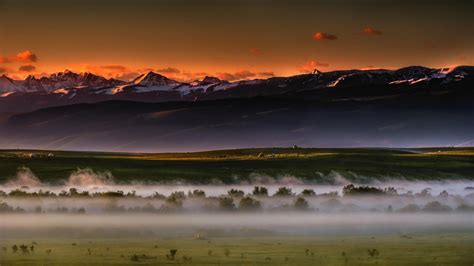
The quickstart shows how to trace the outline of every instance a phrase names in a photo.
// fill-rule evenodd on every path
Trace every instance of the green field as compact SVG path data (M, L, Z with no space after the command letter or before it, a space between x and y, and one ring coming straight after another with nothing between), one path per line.
M474 261L474 237L473 233L463 234L403 235L373 236L343 237L339 236L327 237L268 237L246 238L220 238L201 240L181 237L177 238L137 239L25 239L17 240L2 240L1 245L9 249L0 251L0 265L107 265L125 265L129 264L152 265L170 264L177 265L333 265L472 265ZM23 254L19 251L13 255L10 245L24 243L31 245L32 241L38 242L33 253ZM165 256L172 249L177 249L175 260L168 260ZM367 251L375 248L379 254L371 257ZM135 253L138 257L138 262L130 259ZM183 256L192 257L192 261L185 261ZM47 249L51 250L50 254L45 253Z
M254 175L260 175L277 178L284 176L292 176L318 182L331 182L331 174L337 173L354 182L362 182L377 179L402 177L406 179L434 180L459 178L472 180L474 171L474 148L438 148L416 149L334 149L275 148L271 149L248 149L185 153L140 154L87 152L0 150L0 182L14 177L20 167L27 167L44 182L54 183L68 178L71 173L79 168L90 168L98 172L110 172L117 182L137 181L170 182L178 180L198 184L204 184L217 181L229 184L242 180L247 180ZM47 153L53 153L55 157L47 158ZM29 154L35 154L35 158L28 158Z

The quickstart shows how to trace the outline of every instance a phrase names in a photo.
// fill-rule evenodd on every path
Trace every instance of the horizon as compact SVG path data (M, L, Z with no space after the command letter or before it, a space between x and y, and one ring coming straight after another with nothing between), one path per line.
M110 80L116 80L126 82L131 82L142 76L152 73L178 82L185 83L189 83L195 81L201 81L207 77L213 78L217 78L223 81L234 82L238 82L240 81L266 79L284 77L282 78L287 78L296 76L303 75L313 74L314 71L317 71L321 73L328 73L350 71L395 71L412 67L416 67L425 68L433 70L454 69L460 67L473 67L474 65L457 65L441 67L430 67L422 65L408 65L397 68L359 68L337 69L325 71L320 70L319 68L315 68L311 71L307 73L298 73L293 75L283 76L273 76L257 78L252 78L231 80L227 80L219 78L218 75L213 75L211 74L200 77L199 79L187 80L174 79L172 75L162 74L158 72L160 71L148 70L141 73L137 73L137 76L133 76L126 80L124 79L119 79L111 77L107 78L108 77L102 75L97 72L90 72L86 71L80 72L73 71L67 68L62 71L57 72L45 73L34 75L36 74L29 74L20 79L15 79L11 77L4 73L0 75L0 77L5 77L17 81L22 81L26 80L30 76L36 79L47 78L51 77L52 75L68 73L76 74L81 75L87 74L91 74L109 79Z
M464 29L473 22L469 11L474 8L473 1L457 0L454 5L445 1L430 1L428 6L424 0L380 2L375 6L371 0L339 1L278 0L273 2L240 0L226 1L205 0L195 1L184 0L172 1L128 0L114 1L106 0L97 2L90 8L92 2L85 0L60 1L2 0L0 4L0 34L9 38L0 48L0 74L6 74L14 79L21 79L31 74L38 76L70 69L75 72L91 72L109 78L128 80L140 73L151 70L176 80L189 81L207 76L215 76L229 81L277 76L291 76L310 72L316 68L326 72L341 69L395 69L409 65L424 65L432 68L449 67L457 65L474 65L474 35ZM273 21L272 17L278 17L279 21Z

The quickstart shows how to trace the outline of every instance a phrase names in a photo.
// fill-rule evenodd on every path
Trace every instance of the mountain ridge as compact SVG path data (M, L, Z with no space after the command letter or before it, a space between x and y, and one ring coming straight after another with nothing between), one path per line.
M449 89L459 83L470 83L474 77L474 66L461 66L450 68L428 68L420 66L411 66L394 70L379 69L363 70L347 70L324 72L317 70L310 74L304 74L287 77L274 77L266 79L243 80L231 82L208 76L203 79L190 82L180 82L154 72L145 73L128 82L113 79L109 79L87 72L78 74L68 70L52 74L48 77L37 78L29 76L23 80L14 80L4 75L0 77L0 112L23 112L53 106L113 100L125 100L155 102L176 101L193 101L264 96L289 96L305 91L314 95L318 94L322 96L337 95L336 100L352 97L352 93L347 88L357 88L360 97L387 96L398 93L405 93L410 89L423 91L429 88Z

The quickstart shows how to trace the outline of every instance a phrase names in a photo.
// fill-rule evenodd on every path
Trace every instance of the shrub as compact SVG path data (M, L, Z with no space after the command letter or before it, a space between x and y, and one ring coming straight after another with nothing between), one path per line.
M251 193L255 196L268 196L268 189L266 187L260 186L262 187L258 186L255 186L253 192Z
M361 186L357 187L352 184L348 185L346 185L343 189L343 195L345 196L364 195L378 195L385 194L385 192L379 188L372 187L368 186Z
M219 199L219 208L223 210L233 210L235 209L235 205L233 199L230 197L222 197L220 198Z
M231 189L228 191L228 195L232 197L235 197L240 198L244 196L245 195L244 191L235 189Z
M301 196L305 197L309 197L316 196L316 194L313 189L305 189L301 192Z
M300 197L298 197L294 203L294 208L300 210L307 210L309 208L309 204L308 203L304 198Z
M261 207L261 203L258 201L250 197L244 197L239 203L239 209L248 211L259 210Z
M275 196L294 196L294 193L293 193L291 188L284 187L280 187L274 195Z
M197 189L192 191L189 191L188 193L188 197L200 198L204 198L206 197L206 193L202 190Z

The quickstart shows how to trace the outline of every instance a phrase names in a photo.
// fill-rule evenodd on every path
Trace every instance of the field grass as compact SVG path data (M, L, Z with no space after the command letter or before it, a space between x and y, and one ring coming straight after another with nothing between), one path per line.
M43 181L52 183L67 179L71 173L79 168L90 168L98 172L110 172L117 182L140 181L165 182L182 181L199 184L211 183L216 181L229 184L243 180L249 180L252 176L259 175L272 177L293 176L308 180L324 182L331 180L331 174L340 174L354 182L362 182L375 179L396 178L427 180L452 179L456 178L474 179L474 148L463 148L391 149L307 149L275 148L273 149L251 149L229 150L189 153L140 154L118 153L82 152L52 151L54 158L45 158L49 151L29 151L7 150L0 151L0 182L14 177L20 167L28 167ZM33 158L26 157L31 154L44 155Z
M1 250L0 265L128 265L132 264L149 265L160 265L164 264L181 265L366 265L472 265L474 261L474 233L453 233L452 234L406 235L360 236L347 237L337 236L307 237L280 237L230 238L216 238L201 240L183 237L135 239L37 239L1 240L2 247L7 247L7 251ZM15 244L25 243L31 245L32 241L38 242L33 253L23 254L19 251L14 255L10 247ZM165 255L172 249L178 250L175 260L168 260ZM380 255L372 257L368 254L368 249L376 249ZM133 254L138 255L138 262L130 260ZM183 256L192 257L192 261L184 261ZM45 253L48 249L52 250L50 254ZM230 256L225 255L227 249Z

